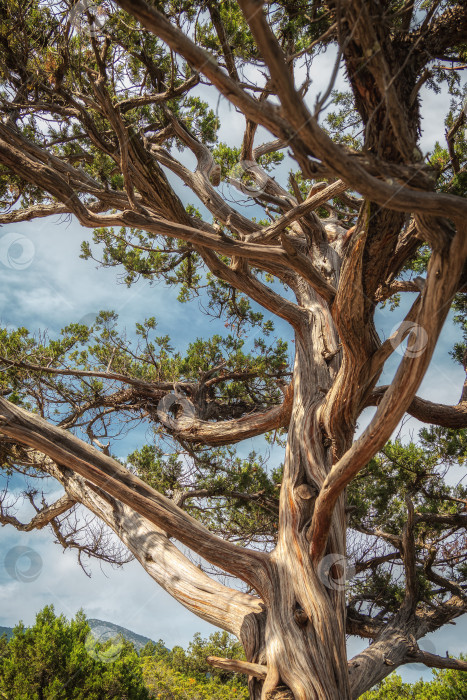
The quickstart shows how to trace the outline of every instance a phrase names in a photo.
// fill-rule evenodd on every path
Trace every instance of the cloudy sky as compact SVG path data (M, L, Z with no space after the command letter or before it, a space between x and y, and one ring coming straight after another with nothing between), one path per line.
M97 269L95 262L79 260L80 242L91 238L91 232L83 229L74 221L68 223L57 218L4 227L0 232L0 263L3 281L0 290L0 321L10 327L24 326L33 331L48 329L52 338L64 325L91 316L101 309L117 311L122 327L132 328L134 323L154 315L158 322L158 333L170 335L175 346L183 350L190 340L224 330L199 313L198 301L185 305L177 304L175 291L141 281L129 289L119 281L117 269ZM0 568L0 625L12 626L21 619L31 625L36 614L44 605L53 603L57 611L71 618L81 606L88 616L111 621L154 639L162 638L169 647L178 644L186 645L197 630L205 636L215 630L212 626L194 617L159 588L137 563L133 562L118 570L95 561L90 564L92 575L89 579L78 566L74 552L62 551L48 531L20 533L6 526L2 531L1 551L3 559L16 546L27 546L37 552L42 563L38 577L28 582L17 581L3 564ZM449 321L419 395L448 404L458 402L464 374L449 358L448 352L458 334ZM443 133L443 120L447 107L446 96L424 92L425 114L422 149L425 153ZM447 648L454 654L463 650L461 630L466 630L462 622L433 636L426 649L443 654ZM240 145L243 131L243 118L221 100L222 138L232 145ZM312 98L325 89L333 60L333 56L322 56L313 71ZM397 312L381 311L376 321L383 339L404 315L405 304ZM145 432L137 431L115 447L115 452L122 457L143 444ZM400 357L396 354L389 363L382 384L391 379ZM404 435L416 434L417 422L412 419L404 426ZM276 326L278 336L290 337L286 325L279 322ZM420 676L421 668L403 671L408 679ZM20 246L22 250L22 270L13 262ZM245 454L251 449L253 442L247 441L238 448ZM176 183L177 190L187 202L186 190ZM361 421L360 430L372 413L369 409ZM260 130L258 142L270 139ZM276 452L272 459L279 461L282 456ZM232 199L237 196L224 190Z

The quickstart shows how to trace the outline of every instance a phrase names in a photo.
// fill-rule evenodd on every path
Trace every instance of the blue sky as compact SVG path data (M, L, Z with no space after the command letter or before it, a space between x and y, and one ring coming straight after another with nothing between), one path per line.
M48 329L53 336L64 326L103 309L117 311L122 327L133 328L135 322L154 315L158 322L158 333L170 335L175 346L183 350L191 339L224 331L222 324L214 323L199 312L197 301L184 305L177 303L175 290L141 281L129 289L118 280L119 271L115 269L97 269L96 263L79 259L81 240L91 239L91 232L83 229L75 221L67 222L55 217L4 227L0 233L0 264L3 282L0 289L0 321L9 326L24 326L35 331ZM185 610L153 582L137 562L133 562L118 570L95 561L91 563L92 578L88 579L78 566L74 552L62 551L48 531L19 533L8 526L2 529L1 558L14 546L27 545L39 553L44 565L36 580L27 583L12 579L0 564L0 625L13 625L20 619L31 625L37 612L46 604L54 603L56 611L72 617L81 606L88 616L112 621L154 639L162 638L169 647L178 644L186 645L197 630L205 636L216 629ZM458 333L448 321L419 395L442 403L457 403L462 386L463 372L447 356ZM443 134L443 120L447 105L445 96L425 92L426 108L422 151L430 150L436 135ZM463 621L432 636L434 648L427 645L427 649L444 655L446 649L455 654L466 650L461 638L467 627ZM23 270L13 269L4 254L5 235L14 233L26 239L31 260ZM231 145L240 145L244 120L233 110L221 102L222 137ZM323 55L314 73L312 96L324 89L334 57ZM376 326L385 338L404 313L404 304L397 312L380 311ZM144 443L144 430L139 429L113 449L120 457ZM380 383L386 383L394 372L400 356L394 355ZM412 419L404 426L404 435L416 434L418 423ZM423 668L404 670L404 675L411 680L419 676ZM284 323L275 324L279 335L291 337ZM251 449L253 442L248 440L239 447L244 454ZM360 431L373 411L369 408L360 422ZM177 184L177 191L188 202L186 190ZM257 143L268 139L260 130ZM280 453L276 450L272 459L280 461Z

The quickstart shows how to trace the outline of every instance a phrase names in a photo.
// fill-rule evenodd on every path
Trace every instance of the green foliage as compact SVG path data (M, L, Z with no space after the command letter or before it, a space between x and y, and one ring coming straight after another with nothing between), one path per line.
M354 99L351 92L340 92L334 89L331 94L332 104L332 111L329 111L325 119L328 133L330 133L335 141L345 144L351 148L358 149L362 147L362 138L361 140L362 125L360 117L354 104Z
M281 469L268 469L267 461L252 451L246 459L239 458L232 447L190 450L190 455L178 454L166 454L159 446L147 445L128 456L127 467L156 489L171 498L183 494L185 509L214 532L243 545L254 543L263 547L270 546L275 542L278 523L278 501Z
M67 621L63 615L55 616L53 606L47 606L37 614L35 625L27 629L21 622L14 629L10 640L0 636L0 695L7 700L105 700L148 700L155 697L164 700L246 700L248 696L245 676L223 672L208 665L205 658L209 655L243 659L243 650L239 642L225 632L217 632L204 639L197 633L186 650L178 646L171 650L167 649L161 639L158 643L148 642L137 654L132 644L122 639L111 639L103 643L96 642L90 633L90 628L83 613L79 612L73 620Z
M162 643L148 645L140 651L145 682L152 693L151 697L169 700L187 699L192 700L246 700L249 696L244 675L224 672L207 664L206 657L213 656L236 659L244 659L242 646L225 632L216 632L204 641L199 634L195 635L187 650L177 646L170 651L164 648Z
M439 556L438 573L465 586L466 556L463 537L456 532L446 533L443 522L422 519L424 515L450 516L462 513L467 493L467 488L461 483L449 487L444 478L449 467L464 462L467 451L465 430L455 431L437 427L421 430L419 444L404 444L398 440L388 442L351 484L348 493L351 512L349 526L356 532L369 536L380 534L389 545L397 543L407 521L407 499L420 517L414 530L416 559L422 563L430 554ZM372 566L372 574L357 576L349 584L349 602L362 612L378 611L382 617L398 610L404 595L404 580L401 574L399 554ZM430 570L417 565L417 580L421 601L442 602L444 594L430 577ZM390 554L394 548L379 551Z
M31 394L32 387L40 385L45 394L54 398L55 412L50 415L56 418L74 406L86 406L86 410L94 412L115 388L115 384L100 377L80 377L78 372L93 372L104 375L110 373L138 381L174 383L178 382L197 383L205 374L212 375L206 394L208 417L213 417L229 406L234 415L254 408L261 410L278 402L282 396L277 381L289 374L287 344L279 339L269 343L261 337L256 338L248 352L245 339L231 335L224 337L217 335L205 340L199 339L189 343L185 355L175 351L168 336L156 335L157 323L154 317L137 324L134 337L130 338L117 327L118 316L113 312L102 311L98 314L92 326L72 324L63 329L57 339L50 339L45 335L33 336L25 327L11 331L0 327L0 356L5 360L24 361L38 369L33 376L27 368L11 367L0 374L0 387L12 400L34 409L34 403L25 398ZM245 306L242 312L259 325L264 317ZM45 369L54 371L72 369L77 376L56 376ZM268 334L274 329L268 320L261 323L263 332ZM159 420L153 407L152 412L154 419Z
M398 675L394 673L383 681L374 689L362 695L360 700L464 700L467 696L467 673L450 670L432 670L433 679L429 681L419 681L413 684L404 683ZM460 658L465 658L462 654Z
M455 343L453 350L451 352L451 357L464 367L467 366L466 354L467 348L467 293L458 293L455 297L453 303L453 308L455 312L453 320L462 329L462 341Z
M420 700L425 697L428 700L428 696L424 695L420 695L420 691L425 692L424 688L427 684L422 681L415 684L404 683L398 674L392 673L389 677L376 686L376 688L362 695L360 700Z
M53 606L47 606L37 615L35 624L28 629L20 622L14 629L13 636L6 644L3 640L0 661L0 695L8 700L79 700L83 698L90 700L105 700L109 698L133 700L146 700L150 696L144 684L139 659L132 645L127 642L120 642L112 650L112 639L103 644L89 644L90 629L83 614L79 612L74 619L68 622L62 615L55 616Z

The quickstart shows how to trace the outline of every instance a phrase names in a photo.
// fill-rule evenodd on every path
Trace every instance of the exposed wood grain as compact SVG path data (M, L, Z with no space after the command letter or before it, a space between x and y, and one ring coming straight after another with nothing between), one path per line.
M205 659L209 664L217 668L224 669L228 671L236 672L250 675L264 680L267 675L267 667L259 664L255 664L235 659L230 659L213 656L209 656Z

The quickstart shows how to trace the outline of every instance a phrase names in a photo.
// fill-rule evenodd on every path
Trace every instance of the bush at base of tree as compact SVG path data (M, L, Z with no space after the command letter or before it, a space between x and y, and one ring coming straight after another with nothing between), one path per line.
M206 661L207 656L217 656L235 659L244 658L242 646L232 637L225 632L217 632L210 635L208 639L203 639L197 632L186 650L178 645L169 651L160 640L157 644L149 643L140 652L144 679L153 697L163 700L177 700L181 699L200 700L245 700L249 697L246 681L246 676L233 674L209 666Z
M160 660L149 657L145 657L142 661L143 676L148 689L151 693L151 698L162 700L245 700L249 697L247 688L238 680L227 684L223 684L213 679L207 678L203 680L181 673Z
M434 678L429 682L421 680L413 684L404 683L399 675L393 673L374 689L364 694L360 700L467 700L467 672L462 672L450 670L432 670Z
M56 617L53 606L47 606L37 615L35 624L27 629L21 622L14 628L13 635L8 642L4 637L0 640L0 696L6 700L101 700L146 700L150 697L143 681L138 655L131 644L122 640L115 648L115 652L106 663L97 658L101 652L109 659L108 648L112 646L112 639L101 645L89 645L90 628L81 610L71 622L62 615Z

